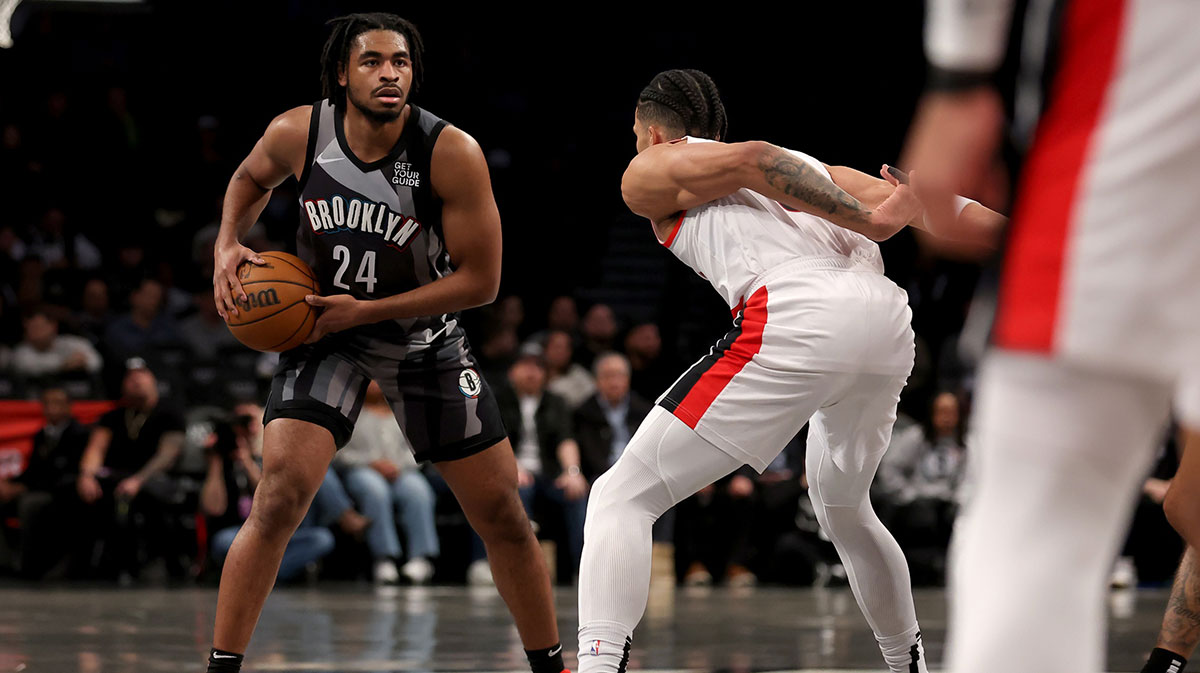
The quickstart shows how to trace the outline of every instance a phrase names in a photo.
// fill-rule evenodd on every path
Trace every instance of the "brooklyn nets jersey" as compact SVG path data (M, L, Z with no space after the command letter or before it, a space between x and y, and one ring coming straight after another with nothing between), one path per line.
M367 301L402 293L451 274L453 270L442 235L441 202L433 193L430 172L432 149L446 122L410 103L410 114L402 134L388 155L376 162L364 163L350 150L343 128L344 112L327 99L313 105L304 173L300 180L300 225L297 237L298 255L312 267L320 284L321 294L348 294ZM385 321L355 328L352 333L405 346L410 354L450 337L463 336L456 313L434 316Z

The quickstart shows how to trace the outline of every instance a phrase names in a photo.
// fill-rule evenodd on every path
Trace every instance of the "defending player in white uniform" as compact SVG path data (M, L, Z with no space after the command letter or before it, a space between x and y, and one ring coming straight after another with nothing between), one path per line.
M935 222L951 193L974 187L995 155L1005 113L994 81L1004 53L1020 54L1010 135L1022 160L1000 286L993 347L981 371L976 406L978 488L963 513L953 546L948 668L953 671L1094 672L1103 670L1105 593L1108 571L1174 400L1177 417L1200 449L1200 387L1195 386L1200 347L1200 3L1184 0L1031 0L1014 17L1012 0L935 0L930 3L925 45L932 64L931 85L910 142L911 167L921 174L920 195ZM1175 599L1186 630L1200 629L1194 607L1200 600L1177 581ZM1183 658L1159 651L1146 670L1179 671ZM1197 509L1200 500L1171 488ZM1020 36L1021 45L1005 46L1008 35Z
M627 665L632 633L646 606L650 575L651 525L671 506L745 463L762 471L807 421L810 425L806 465L814 509L845 565L856 597L892 671L926 671L904 554L870 507L867 491L890 438L898 398L913 364L914 342L906 294L885 277L876 241L889 237L916 216L920 208L906 186L893 186L850 169L834 168L835 180L875 209L871 209L832 182L830 169L810 157L760 142L729 144L714 142L725 135L724 109L712 80L700 72L675 70L659 74L640 96L635 125L639 153L625 173L622 189L629 208L651 220L661 243L715 286L735 315L734 329L661 397L617 463L595 483L589 504L580 581L580 673L617 673ZM995 215L978 205L979 216Z

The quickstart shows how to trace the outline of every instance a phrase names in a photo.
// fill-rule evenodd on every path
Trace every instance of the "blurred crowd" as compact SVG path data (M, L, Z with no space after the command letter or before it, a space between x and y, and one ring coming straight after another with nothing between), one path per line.
M0 113L0 182L12 197L0 222L0 400L40 400L44 423L27 458L0 460L0 572L31 577L135 580L160 575L179 580L214 576L249 509L261 472L262 408L277 356L248 350L234 339L213 307L211 277L221 193L238 160L217 117L202 115L184 128L152 128L176 138L168 165L119 85L99 99L81 101L53 92L25 116ZM709 342L720 334L684 335L676 320L645 321L646 315L688 315L656 305L621 313L589 292L524 300L513 294L466 316L474 351L497 396L519 465L521 494L562 583L572 583L578 568L589 485L617 459L654 402L699 354L678 345ZM379 582L491 582L484 551L434 468L416 464L385 400L373 386L350 444L340 451L284 559L281 580L366 577ZM965 420L972 376L958 358L958 342L978 272L973 266L927 260L897 241L887 248L889 274L909 292L918 339L918 362L872 495L882 517L905 549L918 584L944 582L946 548L958 509L970 486ZM676 579L685 584L826 584L846 581L833 548L820 531L806 496L803 429L763 474L741 469L684 502L656 526L655 540L671 553ZM1161 495L1177 461L1170 443L1148 488L1119 575L1126 584L1135 568L1146 582L1169 579L1173 539L1161 514ZM255 250L288 249L296 224L294 192L280 187L245 242ZM73 400L114 400L111 410L87 424L73 417ZM84 144L104 162L87 168L83 181L74 148ZM135 181L141 200L120 198ZM71 184L70 200L61 199L63 184Z

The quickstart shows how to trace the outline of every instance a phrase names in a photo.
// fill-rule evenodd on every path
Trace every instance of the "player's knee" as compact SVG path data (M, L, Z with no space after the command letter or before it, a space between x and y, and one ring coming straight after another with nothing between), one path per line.
M513 491L488 499L486 506L480 507L480 511L471 516L478 534L488 544L512 544L523 543L533 534L531 524L517 493Z
M275 488L259 489L260 493L255 497L248 522L263 536L282 535L290 537L306 513L311 499L311 494L305 492L303 488L292 486L280 486Z

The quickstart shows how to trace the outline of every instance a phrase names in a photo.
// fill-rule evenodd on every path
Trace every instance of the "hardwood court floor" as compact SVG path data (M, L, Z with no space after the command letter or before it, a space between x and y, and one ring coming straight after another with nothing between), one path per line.
M439 671L528 671L514 627L495 589L452 587L376 589L362 584L323 584L312 588L278 588L269 599L243 670L377 673ZM644 621L637 634L630 671L760 672L881 671L883 659L848 589L655 589ZM216 589L89 589L58 586L0 585L0 673L106 673L201 672L210 640ZM1115 593L1110 603L1109 671L1138 671L1154 641L1167 595L1161 590ZM931 667L940 669L945 631L944 591L919 591L916 598ZM560 622L569 665L574 669L575 591L557 591Z

